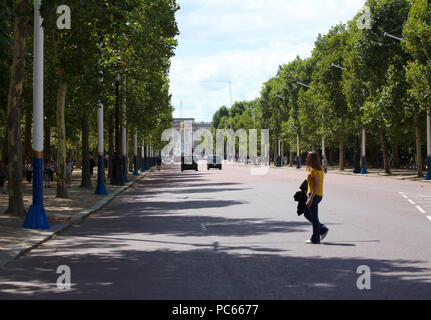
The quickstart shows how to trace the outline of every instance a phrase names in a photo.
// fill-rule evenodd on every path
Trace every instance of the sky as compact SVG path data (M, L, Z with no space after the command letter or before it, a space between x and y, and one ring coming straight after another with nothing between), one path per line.
M349 21L363 8L366 0L176 0L181 7L176 16L180 34L177 38L178 44L175 57L171 61L170 81L173 107L175 107L174 118L183 117L194 118L198 121L211 121L214 113L223 105L231 106L229 82L231 82L232 101L252 100L260 96L260 92L264 82L276 75L279 66L294 60L297 55L303 58L310 57L316 39L319 33L326 34L332 26Z

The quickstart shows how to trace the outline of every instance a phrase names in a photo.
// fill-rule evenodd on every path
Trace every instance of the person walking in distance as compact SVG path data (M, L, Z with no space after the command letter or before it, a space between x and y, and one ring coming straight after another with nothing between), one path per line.
M68 159L66 163L66 180L67 188L70 188L72 183L72 175L74 167L73 165L73 161L70 159Z
M327 172L327 168L328 162L326 156L323 156L322 163L323 170L326 175Z
M319 155L315 152L309 152L306 159L307 165L307 171L310 171L307 178L308 186L308 199L304 214L305 218L312 223L313 229L313 234L310 240L305 241L308 244L318 244L327 236L329 229L325 225L320 223L318 215L318 204L322 201L323 197L323 193L324 175L320 162Z

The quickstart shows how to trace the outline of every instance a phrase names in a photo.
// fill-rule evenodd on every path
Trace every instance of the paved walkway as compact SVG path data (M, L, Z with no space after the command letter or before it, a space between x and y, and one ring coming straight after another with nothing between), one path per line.
M109 196L103 196L95 195L95 189L97 185L97 169L92 176L92 183L93 189L84 189L80 187L81 179L81 170L75 170L72 179L72 185L69 189L68 199L60 199L56 198L56 183L55 181L50 184L51 188L44 188L44 203L47 216L51 229L46 231L25 229L22 227L25 217L13 217L4 213L8 205L8 194L0 194L0 268L19 256L36 246L52 237L58 232L67 228L73 223L78 223L90 214L98 210L120 193L135 183L140 178L129 175L129 183L122 187L105 184ZM28 209L32 203L32 185L25 181L23 184L25 209ZM142 172L139 177L143 177Z

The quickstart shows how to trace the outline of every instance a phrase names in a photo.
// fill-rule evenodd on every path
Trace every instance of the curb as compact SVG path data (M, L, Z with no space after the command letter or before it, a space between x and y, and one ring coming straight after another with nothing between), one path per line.
M74 225L80 224L85 219L89 216L102 208L120 194L131 187L141 179L153 171L147 171L137 179L135 181L127 183L123 186L96 203L91 207L80 212L72 216L69 223L59 223L54 225L48 230L42 231L37 235L32 236L31 239L26 240L18 246L7 249L0 252L0 269L4 268L9 263L15 260L29 252L35 248L48 241L55 236Z

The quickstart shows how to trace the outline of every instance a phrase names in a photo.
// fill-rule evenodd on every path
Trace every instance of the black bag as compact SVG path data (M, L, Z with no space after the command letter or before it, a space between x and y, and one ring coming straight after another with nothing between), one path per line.
M307 195L308 187L308 183L306 179L301 185L300 187L300 191L296 192L294 196L294 199L297 203L298 201L297 212L298 216L302 216L300 215L304 214L306 205L308 199Z
M300 189L301 191L306 193L308 190L308 181L306 180L301 184Z

